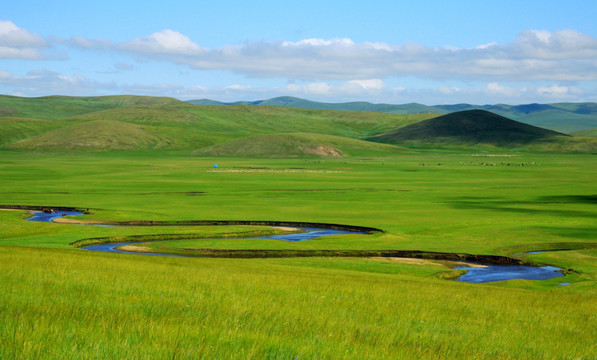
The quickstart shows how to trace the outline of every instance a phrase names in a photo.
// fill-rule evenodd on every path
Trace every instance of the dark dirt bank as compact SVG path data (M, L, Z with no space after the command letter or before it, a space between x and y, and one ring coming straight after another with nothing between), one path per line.
M436 252L415 250L265 250L239 250L217 249L184 249L187 256L213 257L230 258L270 258L293 257L389 257L412 258L435 260L444 260L505 265L529 265L528 261L521 259L517 259L504 256L486 255L459 253Z
M213 249L184 249L187 256L231 258L316 257L395 257L476 262L481 263L507 265L533 265L528 260L496 255L484 255L461 253L435 252L416 250L269 250L253 250L237 249L233 250ZM368 234L385 231L377 228L340 224L305 222L283 221L241 220L202 220L168 221L141 220L137 221L117 222L104 222L105 225L162 226L210 226L243 225L317 228L341 230ZM157 234L153 235L136 235L123 237L82 239L69 244L80 247L92 244L124 242L161 241L195 238L198 236L191 234ZM75 207L55 206L6 205L0 205L0 208L7 209L29 210L42 211L47 208L56 211L78 211L89 214L89 210Z

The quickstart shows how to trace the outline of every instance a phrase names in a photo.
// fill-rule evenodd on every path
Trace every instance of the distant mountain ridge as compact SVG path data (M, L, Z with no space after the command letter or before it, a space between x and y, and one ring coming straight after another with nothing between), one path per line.
M505 104L486 105L460 104L438 105L429 106L417 103L397 104L378 104L367 102L356 102L334 103L317 102L289 96L284 96L265 100L232 102L228 103L205 99L187 101L196 105L222 106L233 105L268 106L278 106L308 109L356 111L365 111L398 114L409 114L424 113L445 114L458 111L473 110L486 110L508 118L528 124L553 130L568 133L597 128L597 103L566 103L509 105Z
M441 115L436 113L400 114L366 111L345 111L308 109L286 106L261 106L249 105L223 106L199 106L171 98L161 98L134 96L80 97L57 96L36 98L25 98L0 95L0 151L78 152L125 151L180 151L196 156L221 157L294 158L370 157L387 156L429 149L468 151L503 151L498 149L511 149L517 151L597 153L597 139L593 130L587 130L574 137L520 123L483 110L464 111ZM569 110L591 113L590 105L569 104ZM521 108L529 112L540 108L542 113L555 111L552 105ZM282 98L268 103L272 105L296 102L293 98ZM367 103L351 103L353 108L362 110ZM408 104L413 108L424 106L419 104ZM430 121L439 117L442 122Z

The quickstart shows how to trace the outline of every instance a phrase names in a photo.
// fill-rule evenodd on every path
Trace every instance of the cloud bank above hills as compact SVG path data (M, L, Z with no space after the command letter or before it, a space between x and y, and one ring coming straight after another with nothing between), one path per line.
M173 28L166 28L145 35L118 40L86 37L76 34L66 37L36 33L10 20L1 20L0 25L0 58L11 61L10 66L0 69L0 92L24 96L35 96L55 94L76 95L99 95L119 93L170 96L182 99L209 98L225 101L290 95L328 101L360 100L397 103L415 101L428 104L461 102L478 103L516 103L550 101L597 101L597 38L570 28L552 31L527 29L510 41L501 43L490 41L467 47L432 46L414 42L393 43L377 41L356 41L348 37L308 38L297 40L250 40L210 47Z

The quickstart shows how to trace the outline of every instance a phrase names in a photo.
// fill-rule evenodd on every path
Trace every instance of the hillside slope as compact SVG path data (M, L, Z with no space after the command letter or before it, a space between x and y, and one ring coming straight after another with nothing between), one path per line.
M200 156L256 157L261 158L283 158L306 157L318 157L337 158L349 156L387 156L393 154L409 152L409 150L401 147L386 144L382 144L328 135L301 133L294 133L290 134L263 135L244 138L198 151L193 154Z
M7 149L46 151L80 151L170 149L197 150L248 137L294 133L306 133L338 136L353 139L359 139L400 127L435 116L431 114L419 115L401 115L377 113L302 109L268 106L197 106L169 98L135 97L118 96L114 97L82 98L57 97L39 98L5 97L0 97L0 103L5 115L0 115L0 145Z
M72 150L89 150L93 151L102 150L124 150L143 149L161 147L171 141L170 139L155 135L145 130L142 126L115 121L107 120L97 120L68 126L8 145L7 148L20 150L27 149L59 151Z
M486 110L511 119L533 125L567 133L597 127L597 103L565 103L508 105L504 104L487 105L459 104L437 105L430 106L416 103L400 104L381 104L365 102L330 103L311 101L293 97L285 96L265 100L251 101L243 101L228 103L205 99L199 100L190 100L189 103L200 105L225 105L278 106L308 109L327 109L347 111L363 111L402 114L415 114L428 113L443 114L468 110Z
M370 140L388 143L399 143L403 141L417 141L473 144L509 145L530 143L537 140L557 136L567 136L564 134L518 122L484 110L469 110L447 114L413 124L370 138Z
M0 117L5 116L24 118L30 118L52 120L60 119L88 113L115 108L119 108L136 105L159 105L184 103L173 98L124 95L120 96L84 97L54 96L30 98L0 95Z

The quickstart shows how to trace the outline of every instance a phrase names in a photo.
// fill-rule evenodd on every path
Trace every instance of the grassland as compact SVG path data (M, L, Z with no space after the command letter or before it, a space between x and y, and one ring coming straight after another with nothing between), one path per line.
M268 136L278 139L277 157L316 157L327 156L327 152L313 151L319 148L330 149L336 154L352 154L356 152L365 152L390 154L405 151L399 147L382 146L366 142L357 143L360 139L436 116L432 114L399 115L375 113L301 109L277 107L234 106L230 107L206 106L197 106L169 98L121 96L78 98L62 97L28 98L0 96L0 146L7 149L23 151L92 152L122 150L184 150L198 154L238 156L250 142L262 143ZM307 152L297 150L297 145L305 144ZM259 156L271 157L272 152L267 152Z
M0 96L0 205L85 208L87 214L77 219L92 222L145 221L175 223L199 220L291 221L342 224L379 228L385 232L327 237L298 243L237 237L278 231L266 226L188 226L102 227L86 225L28 222L26 210L0 211L0 359L170 358L301 359L411 359L415 358L502 359L595 359L597 331L597 193L594 139L565 137L516 147L452 142L431 148L428 142L387 145L361 140L432 118L433 114L403 115L258 106L196 106L167 98L125 97L79 98L53 97L30 99ZM301 251L354 251L409 250L513 256L566 269L566 277L540 281L516 280L480 285L451 281L454 263L442 261L408 261L386 258L294 258L238 259L181 258L89 252L68 244L85 239L168 239L172 241L140 243L142 247L177 253L185 249ZM564 250L527 255L525 250Z
M596 171L594 155L566 154L441 152L420 149L416 152L380 157L351 157L335 159L266 159L193 157L184 152L32 153L3 151L0 155L2 204L69 206L90 209L83 219L110 221L146 220L165 221L192 220L268 220L340 223L381 228L386 233L325 238L299 243L242 239L212 240L198 239L169 243L173 247L202 247L232 249L404 249L505 255L533 249L573 246L576 250L528 255L530 259L574 270L564 278L541 281L518 280L481 285L460 283L441 279L452 270L441 263L405 263L380 259L318 258L270 259L193 259L93 253L67 245L83 238L169 233L206 235L222 233L221 227L128 227L116 228L27 222L25 211L0 211L0 358L348 358L592 359L595 353L597 300L596 225ZM248 231L242 226L231 232Z

